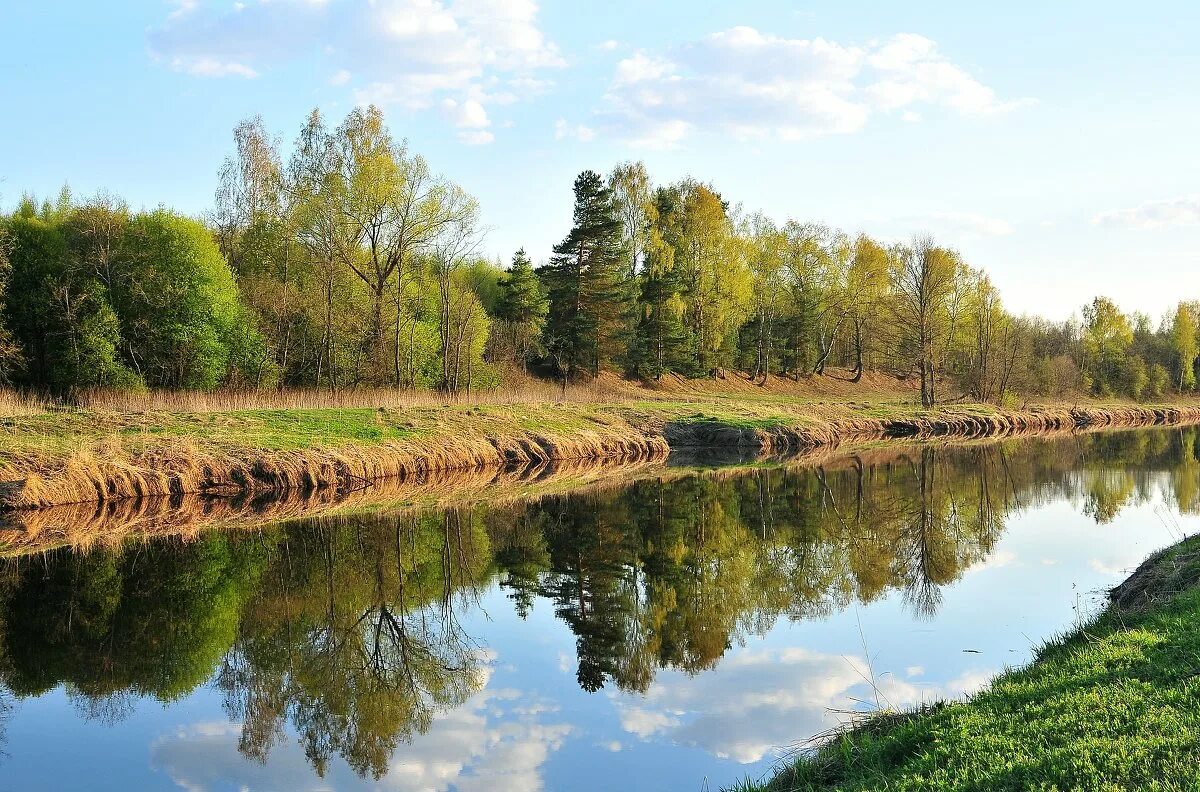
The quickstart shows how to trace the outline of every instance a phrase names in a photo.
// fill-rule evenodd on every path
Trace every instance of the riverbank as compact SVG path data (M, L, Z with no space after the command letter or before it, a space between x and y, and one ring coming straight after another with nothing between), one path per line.
M169 495L362 489L366 482L409 478L437 471L508 467L567 460L596 459L636 462L663 458L672 448L744 448L781 455L887 438L980 437L1074 431L1081 428L1122 427L1200 422L1200 402L1153 406L1118 403L1034 404L1012 410L984 404L958 404L927 411L913 405L912 390L893 380L857 386L839 380L822 390L776 387L761 389L740 380L679 389L627 389L611 401L417 406L274 409L181 412L165 410L62 409L0 418L0 507L8 510Z
M724 400L599 404L444 407L401 410L371 409L248 410L225 413L121 413L72 412L8 419L0 457L0 504L16 509L165 495L360 489L366 482L410 477L436 471L522 466L541 462L588 459L635 462L664 457L672 448L747 448L780 454L884 438L979 437L1071 431L1083 427L1126 427L1199 421L1200 406L1045 406L1006 411L987 405L963 405L926 411L895 402L827 403L752 402Z
M1148 559L1130 578L1111 592L1109 607L1096 619L1044 647L1030 666L1000 675L985 691L964 702L938 704L909 712L880 714L829 740L764 783L746 782L733 788L742 792L790 792L828 790L934 790L938 789L1045 790L1088 789L1189 790L1200 788L1200 592L1200 537L1193 537Z

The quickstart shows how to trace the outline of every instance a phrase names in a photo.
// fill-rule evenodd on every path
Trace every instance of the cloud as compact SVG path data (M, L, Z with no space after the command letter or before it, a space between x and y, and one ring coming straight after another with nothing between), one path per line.
M1200 225L1200 194L1193 194L1177 198L1147 202L1132 208L1112 210L1097 214L1091 221L1097 225L1114 228L1130 228L1144 230L1179 227L1188 227Z
M980 116L1008 111L1026 101L1001 101L993 90L941 54L932 40L913 34L902 34L861 47L822 39L788 39L746 27L734 27L664 53L637 52L619 61L610 86L596 114L607 131L635 143L669 148L697 130L733 135L739 139L774 138L791 141L823 135L856 133L876 114L896 112L907 122L921 119L916 108L941 108L961 115Z
M378 780L360 778L340 759L330 762L324 779L316 776L296 739L281 740L262 764L245 758L237 752L241 724L221 722L199 723L179 728L151 745L151 766L166 772L179 787L194 792L219 788L312 790L389 790L395 792L456 789L465 792L496 789L537 791L542 788L541 767L573 731L566 723L543 723L530 716L517 714L510 704L521 696L517 691L496 690L480 692L460 708L437 717L428 732L397 748L385 776Z
M954 240L963 241L984 237L993 237L1006 236L1013 233L1013 227L1005 220L977 213L953 211L949 212L934 212L924 215L903 217L900 221L907 228L915 227L928 229L937 234Z
M296 60L319 58L334 72L330 85L346 85L352 73L357 79L354 100L419 110L435 107L447 98L463 106L507 105L543 91L548 83L539 74L566 65L556 45L545 37L538 24L538 5L532 0L252 0L238 5L198 0L183 0L148 36L151 56L183 73L215 77L233 76L254 77ZM487 136L477 133L465 137L479 143Z
M254 78L259 75L254 69L241 63L230 61L222 61L214 58L204 57L178 57L171 60L172 69L196 76L209 77L219 77L236 76L246 78Z
M445 99L442 103L443 113L453 124L461 130L458 134L459 140L468 145L482 145L490 143L494 140L494 134L486 129L492 124L488 114L482 103L474 99L468 99L461 102L453 99Z
M624 695L614 698L623 730L641 739L661 738L701 748L718 757L749 763L758 761L774 749L825 731L838 724L848 710L861 708L861 702L874 700L869 668L864 658L824 654L797 648L776 650L744 651L726 658L717 668L695 677L676 672L661 673L642 699ZM992 677L991 671L970 671L942 685L918 685L886 674L874 680L882 703L896 708L941 698L957 697L981 688Z
M608 39L598 44L597 48L603 51L613 51L621 47L621 42L615 39Z
M581 124L577 125L571 125L564 119L559 119L555 124L555 140L575 139L581 142L587 142L592 140L595 136L595 131L591 128Z
M457 136L460 141L467 145L485 145L493 142L495 138L494 133L486 130L466 130L458 133Z

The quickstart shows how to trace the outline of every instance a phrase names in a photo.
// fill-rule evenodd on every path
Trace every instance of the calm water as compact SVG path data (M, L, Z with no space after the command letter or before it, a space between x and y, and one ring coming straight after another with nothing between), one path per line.
M1117 582L1148 553L1200 528L1200 453L1196 431L1175 429L962 447L886 450L829 462L822 468L661 469L642 481L523 502L303 521L237 533L208 533L193 541L132 542L120 550L60 551L0 564L0 790L73 789L302 790L306 789L467 790L714 789L745 775L763 775L790 744L833 727L848 712L975 691L1003 667L1027 662L1035 645L1094 610L1098 591Z

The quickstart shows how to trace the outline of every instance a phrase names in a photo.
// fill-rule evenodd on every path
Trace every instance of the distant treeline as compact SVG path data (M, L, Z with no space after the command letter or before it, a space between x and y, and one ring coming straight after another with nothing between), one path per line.
M1020 394L1059 395L1086 393L1150 398L1196 389L1198 302L1185 302L1163 319L1124 314L1106 297L1085 305L1078 320L1057 323L1009 314L986 274L967 265L959 253L924 236L896 245L793 219L782 223L730 204L711 185L691 179L655 186L642 163L621 163L606 177L589 169L574 181L574 225L540 267L519 250L507 268L483 258L477 202L391 136L377 108L354 110L334 129L314 110L286 157L257 118L235 128L236 151L221 169L214 210L201 222L164 209L136 213L111 195L78 202L65 190L56 203L24 199L11 215L0 217L0 265L4 286L4 326L0 334L0 377L14 385L68 394L84 388L355 387L440 388L450 392L501 386L505 374L530 368L569 382L608 369L649 380L669 373L711 377L739 369L755 378L820 376L831 366L860 375L870 368L919 378L923 403L959 396L998 401Z

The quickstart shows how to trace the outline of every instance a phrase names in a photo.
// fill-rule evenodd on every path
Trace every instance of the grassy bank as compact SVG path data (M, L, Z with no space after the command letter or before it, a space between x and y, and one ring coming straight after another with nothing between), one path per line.
M1200 537L1194 537L1151 558L1112 594L1112 603L1095 621L1045 646L1031 665L999 676L988 689L965 702L938 705L905 714L883 713L826 743L813 754L794 763L763 784L749 783L734 787L742 792L790 792L794 790L1192 790L1200 788L1200 595Z
M360 488L364 482L434 471L576 459L640 460L664 456L671 448L740 446L785 452L886 437L962 436L971 437L1074 429L1079 426L1136 425L1200 420L1200 403L1159 408L1126 404L1046 405L1009 410L981 404L956 404L926 412L915 406L911 388L885 377L854 384L835 377L814 378L813 382L774 381L764 388L735 376L723 381L666 381L651 389L618 382L587 399L511 401L507 403L441 404L381 400L390 406L265 406L239 402L234 408L151 400L136 410L110 402L88 407L22 411L0 419L0 505L14 509L168 494Z

